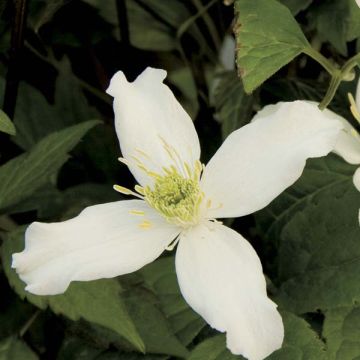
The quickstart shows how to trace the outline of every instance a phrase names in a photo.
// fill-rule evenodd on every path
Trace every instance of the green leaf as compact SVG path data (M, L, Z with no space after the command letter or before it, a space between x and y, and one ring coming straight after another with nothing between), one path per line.
M231 354L229 350L226 349L226 344L225 335L218 335L205 340L197 346L195 348L191 353L187 360L234 360L238 359L239 360L244 358L240 356L235 356Z
M235 6L236 18L235 31L237 47L237 63L246 93L250 93L277 71L310 46L297 22L296 22L288 8L275 0L235 0Z
M343 55L347 56L347 46L346 42L353 40L360 37L360 9L356 4L355 0L344 0L340 1L334 0L325 0L318 3L317 5L310 14L311 21L314 23L320 36L323 40L328 41Z
M285 336L282 348L265 359L270 360L327 360L327 359L324 349L325 345L319 338L306 321L289 313L283 313L282 315L285 329ZM227 360L244 359L243 357L232 355L226 348L225 335L219 335L208 339L199 344L191 353L188 360Z
M41 27L45 24L51 21L56 12L60 10L64 5L72 0L48 0L46 1L42 0L33 1L32 7L36 7L36 11L32 11L31 21L34 31L38 32Z
M307 165L300 179L291 187L284 192L263 210L255 214L257 225L262 237L269 241L277 242L285 225L289 222L296 213L304 209L318 197L328 190L339 184L352 182L350 181L356 169L356 166L351 166L335 155L331 155L324 158L308 160Z
M187 350L181 343L174 334L167 319L157 305L156 298L150 293L144 289L133 287L124 294L127 308L141 337L144 341L146 352L161 354L165 354L183 358L186 358L188 354Z
M300 11L304 10L309 7L309 5L314 1L312 0L301 0L303 1L295 0L280 0L281 4L282 3L289 8L293 15L297 15Z
M360 307L355 306L353 307L343 307L330 310L326 312L322 335L326 339L327 347L328 360L360 360Z
M300 181L276 200L265 212L270 213L267 236L274 240L279 238L278 253L278 277L282 282L279 296L277 300L287 309L297 313L316 312L319 308L324 310L342 306L350 306L360 298L360 231L358 216L360 200L360 194L353 185L352 176L355 167L348 165L334 156L330 158L314 161L311 167L306 170Z
M93 126L99 123L98 121L88 121L51 134L42 140L29 151L9 161L4 165L0 167L0 209L4 209L23 200L49 181L66 161L68 157L69 152Z
M29 360L37 360L38 358L36 354L21 340L14 337L9 337L4 339L0 343L0 360L20 360L24 359Z
M265 359L270 360L328 360L325 350L325 344L320 339L318 335L311 329L309 324L304 320L290 313L284 313L282 314L285 330L285 335L283 347Z
M282 277L287 279L282 285L280 298L284 306L298 313L312 312L318 309L329 309L334 307L351 305L355 301L360 300L360 251L359 240L360 230L358 216L360 200L360 195L353 186L351 180L336 185L331 189L327 189L302 211L295 215L284 229L281 238L282 242L279 251L279 270Z
M219 78L219 81L214 92L214 103L217 115L221 123L222 133L223 140L233 131L248 123L251 118L253 106L253 97L245 93L241 80L236 75L233 71L223 73Z
M37 89L24 82L20 84L18 97L14 120L15 125L17 129L17 134L14 140L18 145L24 149L28 150L46 136L54 132L90 119L99 119L100 115L94 108L90 107L79 84L79 80L73 75L69 61L65 56L56 66L59 70L59 74L55 84L55 96L54 103L52 106L41 92Z
M188 306L181 294L177 281L173 257L164 257L141 269L140 272L143 276L147 285L156 295L160 301L161 309L169 321L174 332L184 345L189 345L194 338L198 335L200 331L206 324L203 319Z
M0 109L0 131L6 133L10 135L14 135L16 134L16 130L14 125L10 119L3 110Z
M16 292L22 299L26 298L29 302L42 309L50 307L53 312L57 314L64 315L74 321L82 318L90 322L97 324L114 331L118 334L122 336L128 341L138 350L143 352L145 350L143 342L136 329L128 313L121 296L122 289L119 283L116 279L106 279L88 282L73 282L65 293L61 295L51 296L38 296L31 294L24 290L24 284L19 278L15 271L11 267L11 255L16 252L22 251L24 240L24 228L21 228L9 234L1 249L1 256L5 272L10 284Z

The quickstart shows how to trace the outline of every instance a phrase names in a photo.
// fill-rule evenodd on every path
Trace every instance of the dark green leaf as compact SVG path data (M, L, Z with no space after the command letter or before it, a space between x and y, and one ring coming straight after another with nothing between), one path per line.
M199 333L201 329L205 326L204 320L189 307L183 298L180 292L177 281L173 257L166 257L158 260L140 270L141 273L144 277L146 283L152 291L156 294L160 301L161 308L165 315L169 321L174 332L184 345L188 345Z
M171 355L183 358L187 357L188 351L181 343L173 333L169 323L157 305L156 299L152 294L145 290L140 288L131 288L125 295L126 305L138 331L144 341L146 352Z
M238 359L239 360L244 359L243 357L237 356L232 355L226 347L225 335L218 335L211 338L207 339L198 345L191 353L188 360L234 360Z
M43 138L51 133L82 122L91 119L99 119L100 115L94 108L90 107L85 97L79 84L79 80L75 78L71 70L71 66L67 58L63 58L57 65L60 70L55 86L55 94L54 105L51 105L40 91L24 82L20 84L18 99L14 120L17 130L17 135L14 140L21 147L28 150Z
M293 15L296 15L301 11L307 8L313 1L314 0L301 0L303 1L295 0L280 0L281 2L289 8Z
M236 75L232 70L228 72L224 73L220 76L219 82L214 92L214 103L217 115L221 123L223 140L233 131L248 123L251 119L253 107L253 97L245 93L241 80Z
M72 149L90 129L100 122L97 121L88 121L51 134L42 140L29 151L9 161L0 168L0 209L4 209L10 206L14 205L23 200L49 181L66 161L69 153Z
M0 131L11 135L15 135L16 134L16 130L14 125L10 119L3 110L0 109Z
M45 24L49 22L57 11L72 0L37 0L32 2L32 7L35 8L36 6L36 11L31 13L31 21L35 32L38 32L41 27Z
M267 235L280 240L278 252L278 270L280 278L283 282L279 299L284 307L298 313L313 312L319 309L325 310L341 306L351 306L355 300L360 299L360 262L360 230L358 216L360 200L360 194L353 185L351 175L355 168L334 157L329 159L314 161L318 166L307 170L301 180L274 202L266 211L271 214L268 218L273 220L268 225L268 231Z
M20 297L43 309L49 306L54 313L64 315L72 320L77 320L81 318L112 330L122 336L134 346L137 350L141 351L145 350L143 342L138 333L128 313L121 296L122 289L119 283L116 279L107 279L88 282L78 282L72 283L66 292L62 295L50 296L38 296L31 294L24 290L24 284L19 278L15 271L11 267L11 255L22 250L24 246L24 229L21 228L9 234L2 247L1 255L4 269L10 284Z
M270 360L328 360L324 351L325 345L314 332L306 321L289 313L282 314L285 330L285 338L282 348L265 359ZM218 335L202 342L192 351L188 360L227 360L244 359L243 357L232 355L226 348L225 335Z
M311 19L314 23L322 39L329 42L343 55L347 56L347 46L346 42L360 37L360 9L356 4L355 0L344 0L340 1L334 0L325 0L318 3L316 8L310 13Z
M326 314L323 331L323 336L326 340L328 352L328 360L360 360L360 347L359 343L360 335L360 307L355 306L353 307L345 307L333 309L326 312Z
M290 313L284 313L282 314L285 330L285 336L282 348L266 358L270 360L328 360L325 350L325 344L320 340L318 336L310 327L306 321Z
M9 337L4 339L0 343L0 360L37 360L38 356L21 340L14 337Z

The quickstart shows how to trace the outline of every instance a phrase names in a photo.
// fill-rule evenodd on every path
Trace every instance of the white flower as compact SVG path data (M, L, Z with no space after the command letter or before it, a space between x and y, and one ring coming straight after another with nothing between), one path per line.
M251 245L238 233L214 219L243 216L263 208L301 176L307 158L323 156L332 150L341 127L339 122L326 120L316 106L299 101L279 105L270 117L266 115L266 109L258 114L256 121L232 133L205 167L200 162L199 140L192 122L163 81L167 73L163 70L147 68L133 83L129 83L122 72L115 74L107 91L114 97L115 124L123 156L120 161L126 163L139 184L135 188L136 193L120 186L114 188L120 192L137 196L139 200L121 201L88 207L76 217L65 222L48 224L35 222L28 227L25 237L25 251L13 255L13 264L29 292L41 295L63 293L71 281L85 281L116 276L132 272L155 260L167 248L172 247L178 242L176 257L176 271L181 291L188 304L213 327L227 334L227 346L235 354L241 354L251 360L261 360L280 347L283 340L283 324L275 304L267 297L265 281L260 260Z
M355 0L357 5L360 7L360 0Z
M324 115L331 119L337 119L343 123L343 129L340 134L337 142L334 149L334 152L343 158L347 163L355 165L360 165L360 134L347 120L340 116L329 110L325 110ZM356 120L360 123L360 78L358 81L355 99L349 93L349 98L351 106L350 108L353 115ZM353 178L353 182L356 188L360 191L360 166L355 172ZM360 221L360 210L359 212L359 223Z

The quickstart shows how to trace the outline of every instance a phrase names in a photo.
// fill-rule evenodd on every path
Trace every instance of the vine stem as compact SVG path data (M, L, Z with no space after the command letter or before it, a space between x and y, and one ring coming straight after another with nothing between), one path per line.
M338 68L330 61L319 52L310 47L311 46L307 47L303 50L303 53L307 55L316 61L321 65L322 65L325 70L332 76L338 71Z
M348 77L348 76L355 66L359 64L360 62L360 53L358 53L358 54L349 59L343 66L340 71L338 68L332 75L332 78L329 87L325 96L321 103L320 102L319 109L321 110L325 109L329 104L333 98L341 82Z
M17 0L13 2L14 10L14 17L11 36L11 44L9 54L9 64L6 79L6 83L3 107L4 110L12 120L14 116L18 89L20 79L19 74L20 73L21 51L23 47L27 12L27 0Z

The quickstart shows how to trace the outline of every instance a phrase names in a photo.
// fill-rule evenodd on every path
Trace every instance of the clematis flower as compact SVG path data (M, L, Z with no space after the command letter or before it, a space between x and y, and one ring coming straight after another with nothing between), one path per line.
M327 110L325 114L330 118L340 120L343 124L344 128L340 135L335 147L334 152L341 156L344 160L350 164L360 165L360 135L358 131L345 119L329 110ZM355 100L351 94L349 94L350 106L351 111L355 119L360 123L360 78L357 85ZM356 171L354 175L353 180L355 186L360 192L360 166Z
M334 149L334 152L343 158L347 163L355 165L360 165L360 135L358 131L344 118L338 115L332 111L328 109L324 110L324 115L328 117L331 121L335 119L341 121L343 125L343 129L340 133L339 137ZM360 123L360 78L358 81L355 100L351 93L349 94L350 106L351 111L355 119ZM353 179L354 186L360 191L360 166L355 172ZM360 209L359 211L359 223L360 221Z
M249 242L236 232L215 219L244 216L263 208L301 176L307 158L323 156L332 150L342 126L337 120L329 121L316 107L300 101L280 104L270 116L265 110L257 115L257 120L232 133L205 167L200 161L200 145L193 123L167 86L162 83L167 73L163 70L148 68L130 84L121 71L114 75L107 92L114 97L115 124L123 157L119 160L127 165L139 184L132 190L116 185L116 191L138 198L88 207L76 217L67 221L49 224L34 222L28 228L25 235L25 250L13 255L13 266L26 284L26 290L39 295L59 294L65 291L71 281L86 281L117 276L135 271L154 260L166 249L172 249L177 243L176 272L181 291L188 304L214 328L227 334L227 347L235 354L241 354L251 360L261 360L282 346L284 332L282 320L275 303L267 297L265 280L260 260Z

